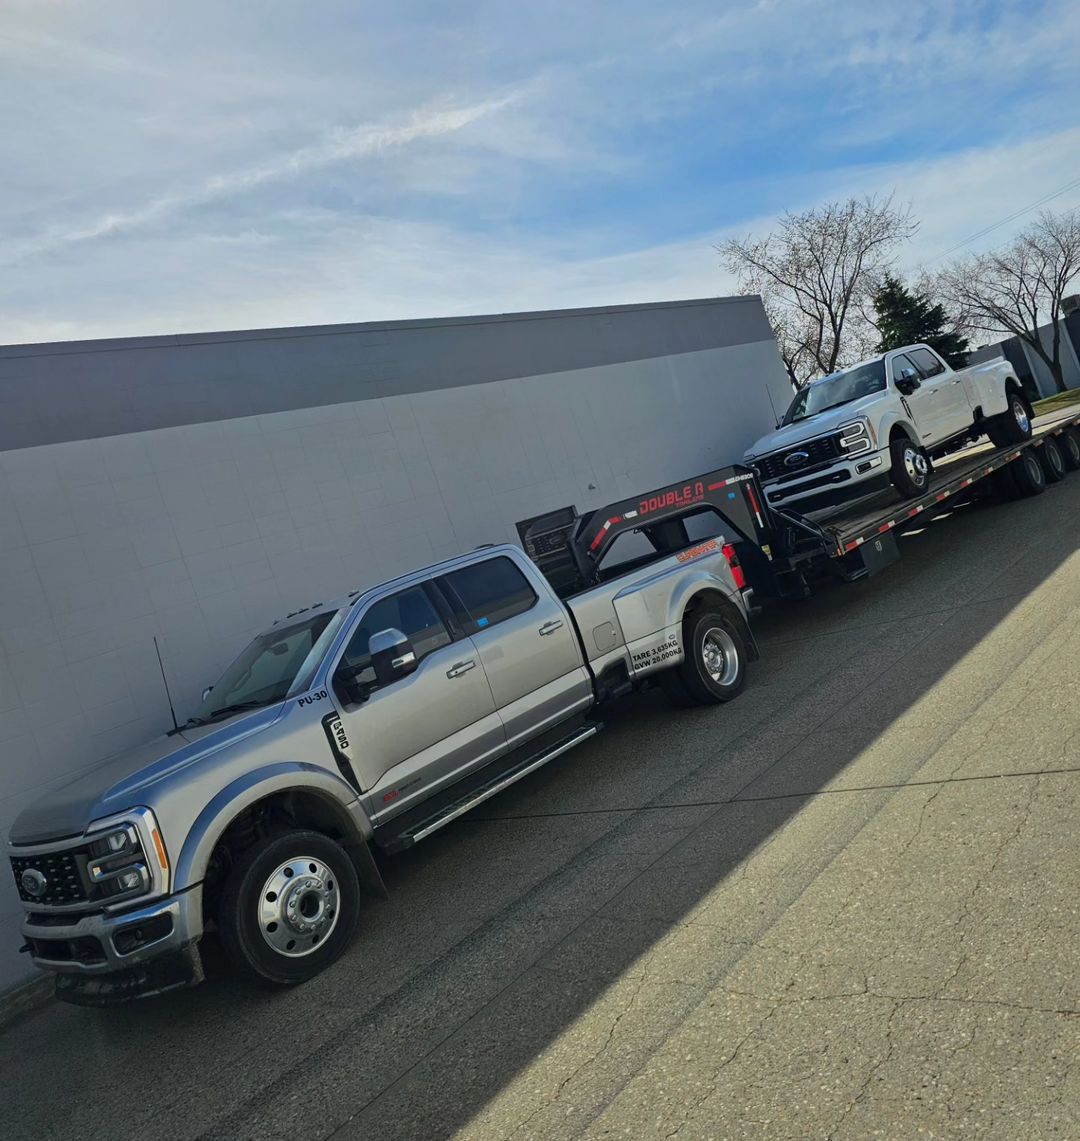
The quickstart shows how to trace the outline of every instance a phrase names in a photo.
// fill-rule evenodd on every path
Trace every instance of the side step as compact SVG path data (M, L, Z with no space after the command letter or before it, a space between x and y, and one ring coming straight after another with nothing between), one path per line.
M375 829L374 842L383 850L389 853L403 851L542 766L595 734L603 727L601 723L591 723L583 726L570 736L556 742L540 752L529 753L509 768L501 768L481 783L474 784L455 798L443 803L433 811L425 804ZM483 769L478 776L484 777Z

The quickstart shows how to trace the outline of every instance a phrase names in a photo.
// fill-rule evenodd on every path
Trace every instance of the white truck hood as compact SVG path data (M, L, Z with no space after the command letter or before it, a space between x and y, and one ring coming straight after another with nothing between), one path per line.
M783 427L760 438L746 452L744 458L750 460L786 448L794 446L832 431L866 413L882 399L883 393L875 393L825 411Z

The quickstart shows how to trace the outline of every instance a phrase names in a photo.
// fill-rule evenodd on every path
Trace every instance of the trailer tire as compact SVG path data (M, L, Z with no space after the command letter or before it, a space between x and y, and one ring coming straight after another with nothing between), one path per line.
M1058 442L1052 437L1046 437L1041 447L1037 449L1039 459L1046 477L1047 482L1051 484L1061 482L1067 474L1063 455Z
M991 418L986 423L987 433L990 439L995 445L1000 447L1023 442L1032 437L1032 427L1030 411L1021 393L1014 388L1009 388L1007 392L1008 406L1006 412Z
M1059 442L1065 466L1069 470L1080 470L1080 434L1075 427L1068 427L1060 435Z
M684 624L684 643L685 659L676 672L677 679L690 702L695 705L713 705L731 700L739 694L745 686L748 651L744 637L735 623L721 613L708 610L694 610L687 615Z
M358 924L360 893L355 867L343 847L321 833L304 829L280 832L238 854L226 879L219 902L218 921L222 944L231 964L249 978L269 987L289 987L307 981L335 962L350 944Z
M1015 486L1021 497L1031 497L1042 493L1046 488L1046 479L1043 467L1039 460L1033 453L1033 449L1027 448L1022 451L1019 457L1008 465L1012 473Z
M930 480L930 464L923 450L905 434L898 433L890 440L891 478L893 484L903 498L916 498L926 494Z

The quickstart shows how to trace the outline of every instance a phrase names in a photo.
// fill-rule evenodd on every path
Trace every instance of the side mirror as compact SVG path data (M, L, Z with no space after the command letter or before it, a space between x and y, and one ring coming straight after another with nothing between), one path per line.
M204 703L208 697L213 690L213 686L207 686L202 692L201 699Z
M910 368L903 368L895 381L896 389L904 395L910 395L919 387L921 383L918 375L914 369Z
M369 641L369 652L378 685L386 685L415 671L418 665L415 653L408 638L397 628L389 628L372 635Z

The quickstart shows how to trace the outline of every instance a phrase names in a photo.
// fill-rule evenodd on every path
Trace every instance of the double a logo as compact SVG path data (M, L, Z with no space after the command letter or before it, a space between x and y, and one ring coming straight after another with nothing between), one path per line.
M797 467L806 463L809 459L809 453L805 451L800 450L789 453L783 461L786 467Z

